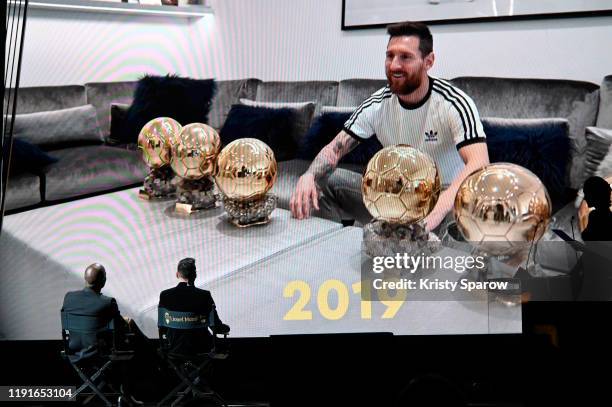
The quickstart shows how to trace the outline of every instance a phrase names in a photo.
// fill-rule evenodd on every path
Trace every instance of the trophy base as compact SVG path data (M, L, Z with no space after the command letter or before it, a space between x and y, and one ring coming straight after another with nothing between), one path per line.
M215 192L214 188L214 184L209 177L205 177L199 180L183 180L178 184L177 191L177 201L175 205L175 212L183 214L190 214L199 211L213 209L217 207L218 196Z
M143 188L139 189L138 198L145 200L163 200L176 197L176 187L173 181L174 175L170 167L163 167L161 168L152 168L144 181Z
M170 199L174 199L177 195L175 193L163 194L156 193L148 191L144 189L140 189L138 192L138 198L142 200L151 201L162 201Z
M439 238L434 233L427 233L424 227L421 223L416 223L407 225L403 224L393 224L379 220L374 220L363 227L363 249L366 254L371 257L385 257L394 256L398 253L406 253L410 255L417 256L423 254L431 254L439 250L441 246Z
M230 223L231 223L236 226L241 228L245 228L258 225L262 225L266 224L270 222L270 218L269 217L261 220L255 220L249 223L245 224L240 223L238 220L234 219L230 219Z
M249 201L241 201L224 197L223 201L224 207L229 219L229 222L238 227L244 228L247 227L266 224L270 222L270 216L272 212L276 207L278 199L277 195L267 194L261 198Z

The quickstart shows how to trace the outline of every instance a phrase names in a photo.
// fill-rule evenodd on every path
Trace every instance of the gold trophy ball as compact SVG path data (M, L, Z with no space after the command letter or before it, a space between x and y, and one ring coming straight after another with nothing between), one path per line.
M181 126L176 120L166 117L160 117L151 120L143 127L138 136L138 146L143 152L143 159L148 166L152 168L159 168L169 164L171 160L171 142L181 133Z
M258 139L248 138L244 138L233 141L225 147L218 156L217 165L217 174L214 179L222 193L228 198L241 201L253 200L261 197L273 187L277 177L277 163L272 149L266 144Z
M592 208L589 208L585 200L583 199L579 207L578 213L579 227L580 232L583 232L586 228L588 224L588 217ZM612 184L612 175L604 178L608 183ZM612 198L612 190L611 192L611 200ZM610 209L612 212L612 205Z
M528 247L533 241L537 241L544 233L551 216L551 201L545 187L537 176L523 167L509 163L494 163L474 172L466 178L460 186L454 204L454 214L458 228L465 239L478 249L492 255L513 255Z
M374 218L391 223L402 224L410 224L420 221L430 213L438 200L441 188L439 175L437 167L433 159L426 154L412 147L405 145L398 145L384 148L377 152L369 162L363 176L362 189L363 202L370 213Z
M194 123L184 126L182 130L172 146L172 154L171 165L173 170L179 177L190 180L197 180L214 174L216 159L220 149L220 138L217 132L211 127L205 124L199 123Z

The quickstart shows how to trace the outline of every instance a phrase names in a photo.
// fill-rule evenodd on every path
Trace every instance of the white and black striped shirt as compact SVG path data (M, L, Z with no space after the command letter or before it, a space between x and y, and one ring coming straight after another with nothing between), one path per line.
M471 98L445 80L430 77L428 93L418 105L406 106L387 86L375 92L358 107L344 124L344 130L356 139L361 140L376 136L383 146L407 144L429 154L435 161L438 166L443 186L447 187L464 167L464 162L457 152L462 146L485 141L485 136L477 109Z

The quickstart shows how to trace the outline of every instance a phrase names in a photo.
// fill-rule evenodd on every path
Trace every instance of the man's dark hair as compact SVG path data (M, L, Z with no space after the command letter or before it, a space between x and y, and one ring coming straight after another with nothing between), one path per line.
M185 258L180 260L178 264L178 268L177 270L180 275L184 278L190 281L194 281L196 276L196 272L195 259L191 258Z
M611 204L611 193L610 184L603 178L597 176L593 176L585 181L583 188L584 194L584 198L589 206L602 210L607 210Z
M429 55L433 50L433 37L427 25L419 22L412 22L408 21L399 23L391 24L387 26L387 32L390 36L390 38L402 36L415 36L419 38L419 48L422 57Z

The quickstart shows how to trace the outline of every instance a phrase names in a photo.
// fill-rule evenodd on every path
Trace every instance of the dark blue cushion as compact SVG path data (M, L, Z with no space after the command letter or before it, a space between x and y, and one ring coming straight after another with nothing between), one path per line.
M15 138L14 139L11 153L10 168L10 173L15 174L25 172L39 173L42 169L48 165L58 161L58 159L49 155L38 147L25 141Z
M349 113L329 112L331 113L323 113L316 119L303 139L302 143L299 148L297 157L306 160L313 160L325 145L329 144L342 129L344 124L351 114ZM382 146L376 137L371 137L370 139L360 142L358 146L342 158L340 163L366 165L374 154L382 148Z
M525 167L537 175L546 187L553 202L562 200L565 195L565 181L570 149L570 141L568 135L568 122L564 119L517 119L483 118L482 122L487 139L490 162L509 162Z
M256 138L266 143L274 152L277 161L283 161L291 159L295 157L296 143L292 137L295 123L293 110L288 108L275 108L259 107L236 104L231 107L223 127L220 132L221 141L224 146L237 139L242 138Z
M149 121L158 117L170 117L176 120L183 126L192 123L207 123L211 102L216 90L216 85L214 79L199 80L171 75L165 76L145 76L139 80L135 90L132 104L126 114L122 132L112 136L120 143L135 143L142 127Z

